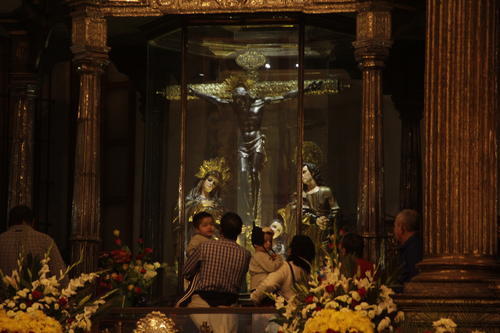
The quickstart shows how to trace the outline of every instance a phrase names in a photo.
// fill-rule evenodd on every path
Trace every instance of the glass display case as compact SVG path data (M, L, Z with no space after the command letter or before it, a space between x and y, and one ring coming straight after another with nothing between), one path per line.
M162 129L154 146L158 158L163 161L158 193L162 198L163 259L173 267L182 267L186 246L193 233L192 218L198 211L210 212L218 223L223 212L232 211L241 215L244 224L239 243L251 250L251 231L253 226L270 226L274 231L274 251L284 255L292 235L305 233L313 237L319 247L341 223L348 223L355 215L359 134L359 111L361 103L361 90L352 47L354 34L310 23L302 17L282 16L274 20L244 22L231 20L211 21L187 20L179 27L159 33L148 42L149 91L146 116L158 121ZM181 288L180 278L176 284Z

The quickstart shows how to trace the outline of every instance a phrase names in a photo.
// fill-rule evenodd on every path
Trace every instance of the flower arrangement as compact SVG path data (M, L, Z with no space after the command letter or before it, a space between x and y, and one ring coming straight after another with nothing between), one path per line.
M14 316L8 316L5 311L1 310L0 313L0 332L5 333L62 333L63 331L62 327L59 322L52 318L47 316L41 310L36 310L28 313L28 312L17 311Z
M304 333L356 333L360 332L369 333L373 333L373 326L370 319L364 314L358 311L354 311L344 308L339 311L328 309L324 309L318 312L306 322L305 326Z
M344 332L356 332L363 333L376 331L378 332L393 331L396 326L404 320L404 312L397 311L397 307L392 298L394 291L381 281L390 283L392 278L389 274L383 274L375 269L366 271L362 273L354 257L347 255L341 257L338 249L339 231L335 230L326 243L322 247L325 254L319 269L313 269L307 278L295 284L295 296L287 301L283 297L275 295L268 295L275 300L275 307L279 311L275 320L280 326L279 332L284 333L302 332L308 323L322 322L326 318L339 321L344 321L348 318L358 318L363 325L344 329L337 329L324 326L325 333Z
M454 333L457 327L456 323L452 320L448 318L442 318L438 320L433 322L433 326L435 330L436 333Z
M100 273L82 274L78 277L70 280L66 287L63 282L68 274L79 262L68 267L65 272L60 272L59 279L55 275L49 276L49 250L40 262L37 275L33 275L31 266L25 262L23 257L18 258L17 267L10 276L5 275L0 271L2 293L5 300L0 304L0 308L9 319L16 320L22 326L24 320L29 321L35 318L43 325L47 325L54 320L60 323L64 330L71 333L80 330L91 330L91 318L110 295L114 293L113 290L99 297L95 295L95 282ZM37 312L42 313L51 319L46 319ZM34 314L29 316L22 313Z
M120 297L121 306L139 304L144 301L146 295L154 280L157 275L159 269L163 268L165 265L158 262L153 262L151 258L153 253L153 249L148 247L144 247L144 241L141 239L138 240L139 251L135 256L128 246L124 244L120 238L120 230L114 230L113 232L116 249L102 253L100 257L99 265L108 272L100 278L99 287L104 290L110 290L117 289Z

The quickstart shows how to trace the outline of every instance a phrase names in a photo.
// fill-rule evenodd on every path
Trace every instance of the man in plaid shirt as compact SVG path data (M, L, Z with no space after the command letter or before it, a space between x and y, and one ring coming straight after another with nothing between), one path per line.
M184 277L190 281L198 272L199 281L188 307L217 307L232 306L237 303L239 291L246 276L251 255L247 250L237 244L236 240L242 229L242 220L236 213L226 213L221 220L221 239L208 241L203 243L197 247L187 261L184 268ZM209 324L215 333L232 333L237 331L237 316L230 314L192 314L191 318L198 328L205 322Z

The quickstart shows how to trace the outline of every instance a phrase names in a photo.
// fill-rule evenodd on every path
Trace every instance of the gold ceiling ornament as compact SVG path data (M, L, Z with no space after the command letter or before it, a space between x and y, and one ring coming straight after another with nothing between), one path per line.
M204 179L207 175L211 173L216 172L221 175L221 179L219 179L222 185L228 182L231 176L229 167L226 163L225 157L219 157L212 159L203 161L198 172L195 176L200 179Z
M264 54L258 51L251 49L249 49L244 52L238 55L235 60L238 65L247 71L254 71L265 65L267 60Z
M311 141L305 141L303 142L302 151L303 156L302 159L303 163L312 163L316 165L317 166L321 166L324 162L324 155L321 149L315 142Z
M162 313L157 311L153 311L144 317L139 320L136 325L136 329L132 332L136 333L176 333L180 332L176 329L174 321Z

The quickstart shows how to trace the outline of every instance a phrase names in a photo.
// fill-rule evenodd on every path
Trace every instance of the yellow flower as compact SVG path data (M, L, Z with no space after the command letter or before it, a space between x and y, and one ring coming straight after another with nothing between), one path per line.
M128 290L131 291L134 289L134 285L133 284L129 284L131 285L128 285Z
M128 264L123 264L122 266L123 270L126 270L124 271L128 270L129 266Z
M24 312L15 312L11 319L4 311L0 311L0 331L4 331L8 333L14 332L17 333L26 333L30 332L35 333L62 333L62 328L59 322L52 318L47 316L42 311L34 311L30 313Z
M113 234L115 237L119 237L120 235L120 231L118 229L114 229L116 230L113 230Z
M350 310L344 309L344 311L337 311L330 309L323 309L317 313L314 317L308 319L305 325L304 333L326 333L328 329L341 332L343 333L356 331L360 333L374 333L374 326L368 317L362 313Z

